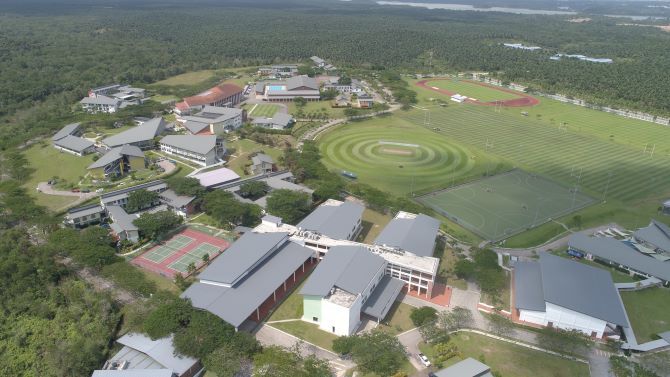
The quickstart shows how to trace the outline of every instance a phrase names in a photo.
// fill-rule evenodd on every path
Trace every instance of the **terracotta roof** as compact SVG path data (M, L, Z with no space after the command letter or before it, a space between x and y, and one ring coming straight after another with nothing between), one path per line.
M184 102L190 107L194 106L205 105L227 98L238 93L242 91L242 88L234 84L221 84L210 89L195 96L188 97L184 98Z

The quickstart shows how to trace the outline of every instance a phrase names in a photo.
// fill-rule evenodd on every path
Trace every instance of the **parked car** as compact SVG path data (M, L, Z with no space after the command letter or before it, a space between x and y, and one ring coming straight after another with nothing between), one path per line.
M70 190L72 191L70 192L76 193L80 192L80 189L76 188L74 188Z
M431 366L431 363L425 355L421 353L420 353L417 355L422 364L427 367Z
M101 188L97 189L94 191L97 193L101 193L105 190Z
M90 191L90 189L82 189L81 192L84 193L89 193Z

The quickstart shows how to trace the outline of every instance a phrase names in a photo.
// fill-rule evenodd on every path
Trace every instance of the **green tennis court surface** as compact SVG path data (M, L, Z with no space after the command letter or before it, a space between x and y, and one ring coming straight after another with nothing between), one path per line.
M192 238L181 235L178 235L164 244L157 247L144 254L142 257L151 261L155 263L160 263L179 250L194 241Z
M172 263L167 267L169 268L182 273L186 273L189 265L192 263L197 266L203 263L203 255L208 254L211 258L218 253L220 249L216 246L206 243L202 243L195 248Z
M561 185L548 179L517 170L422 196L416 199L457 223L488 240L497 241L542 224L554 218L563 216L593 203L594 199L587 195L566 186Z

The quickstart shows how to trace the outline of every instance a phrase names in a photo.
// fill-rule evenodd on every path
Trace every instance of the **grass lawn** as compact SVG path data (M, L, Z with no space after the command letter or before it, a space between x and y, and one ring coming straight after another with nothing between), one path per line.
M507 272L506 281L506 285L500 293L496 298L496 300L488 295L482 294L481 299L484 303L495 306L498 306L505 310L510 311L511 309L510 297L511 291L511 276ZM494 305L494 301L498 301L495 303Z
M448 79L446 80L440 80L430 81L425 84L431 87L435 87L446 90L473 98L483 102L512 99L521 97L514 94L505 92L487 87L478 85L467 81L456 79Z
M334 339L338 338L336 335L320 330L316 324L309 323L299 320L300 321L284 322L271 324L271 326L286 332L315 345L332 351L332 343Z
M242 177L249 176L245 170L245 166L250 163L249 155L256 152L262 152L272 157L277 164L280 156L283 156L283 151L280 149L260 144L248 139L239 139L227 144L229 149L230 148L234 149L234 158L232 155L228 162L226 167L234 171Z
M357 241L365 243L372 243L387 224L391 221L392 217L389 215L380 213L376 211L366 208L363 213L362 220L362 226L363 228L357 239Z
M620 293L637 340L640 343L654 339L654 335L666 331L670 331L670 290L666 288L650 288L639 291Z
M588 364L572 361L542 352L529 349L476 334L462 332L453 335L450 341L458 347L461 355L448 360L444 363L443 367L448 367L466 358L471 357L479 360L491 367L492 371L497 372L504 377L533 377L537 376L550 377L588 377L590 374ZM433 348L421 342L420 349L429 359L435 360Z
M413 366L409 361L410 360L406 360L401 366L401 371L406 373L409 376L413 376L416 371L416 370ZM383 377L385 376L380 376L374 373L360 374L359 372L359 377ZM347 373L346 376L348 377L352 375Z
M169 279L147 270L137 267L137 270L141 271L149 281L153 281L156 285L158 289L168 291L177 294L181 292L177 286ZM134 255L135 258L138 255Z
M178 100L178 97L171 95L156 95L151 97L152 100L157 102L176 101Z
M38 204L45 206L52 210L58 210L77 200L77 197L47 195L36 192L37 183L47 181L54 176L58 176L61 182L59 186L72 184L75 185L79 182L81 176L85 176L87 172L86 167L93 162L92 155L80 157L67 153L56 150L51 144L51 140L47 140L33 145L24 151L24 155L28 161L31 168L35 170L28 181L24 185L28 192L32 194L36 199Z
M485 153L469 148L454 144L433 131L395 117L379 117L368 120L351 122L320 135L319 146L323 157L322 161L331 170L346 170L357 174L359 181L398 195L430 191L450 185L466 177L481 176L488 167L493 171L501 160L495 158L491 158Z
M278 111L280 107L274 104L257 104L253 105L250 105L250 109L254 109L248 114L255 117L265 117L270 118Z
M385 320L381 322L378 328L396 335L411 329L415 327L410 318L410 314L413 308L412 306L396 301L389 311Z
M303 114L316 113L320 114L323 113L327 114L327 118L331 119L344 118L344 108L331 108L331 101L309 101L303 108ZM288 113L294 115L298 112L298 109L294 102L288 102Z
M290 319L301 319L303 312L303 297L299 293L300 290L305 283L307 279L306 277L305 280L293 290L289 296L275 309L268 319L267 322Z

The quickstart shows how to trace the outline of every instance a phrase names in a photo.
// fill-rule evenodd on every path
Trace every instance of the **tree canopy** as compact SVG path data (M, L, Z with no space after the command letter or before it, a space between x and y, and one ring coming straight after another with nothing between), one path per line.
M286 189L279 189L271 192L267 199L267 211L273 215L281 217L286 223L295 224L305 216L311 210L311 201L307 193L299 192Z
M156 240L161 238L177 227L183 222L183 218L180 215L168 210L151 213L144 213L138 218L133 221L133 224L138 227L139 232L149 239Z
M128 194L128 200L125 208L128 213L132 213L150 207L159 200L159 194L153 191L150 191L143 189L133 191Z

